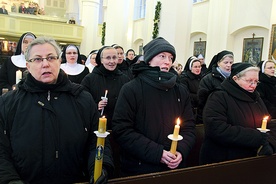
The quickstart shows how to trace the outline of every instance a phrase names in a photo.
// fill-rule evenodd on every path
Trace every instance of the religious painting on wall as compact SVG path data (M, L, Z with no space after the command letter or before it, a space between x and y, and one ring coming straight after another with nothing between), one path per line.
M263 41L264 38L262 37L258 38L254 38L254 35L253 38L244 38L243 45L243 54L242 61L245 62L252 63L250 64L256 65L260 62L262 57Z
M271 33L270 46L269 53L269 57L267 58L270 58L274 60L276 63L276 24L273 24L272 26Z
M197 41L199 42L194 42L194 50L193 54L194 56L198 56L200 54L204 55L202 56L205 57L206 47L206 41Z

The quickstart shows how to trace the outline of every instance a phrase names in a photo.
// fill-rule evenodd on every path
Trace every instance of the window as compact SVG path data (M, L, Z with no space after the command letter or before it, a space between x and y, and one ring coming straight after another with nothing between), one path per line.
M141 19L141 18L145 18L146 6L146 0L135 0L134 15L134 20Z
M193 0L193 4L194 3L202 2L204 0Z

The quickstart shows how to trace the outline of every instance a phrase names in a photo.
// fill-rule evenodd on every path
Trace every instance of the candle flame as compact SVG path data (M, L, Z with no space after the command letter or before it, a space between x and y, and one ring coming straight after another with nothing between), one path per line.
M180 118L177 118L177 125L180 125Z
M270 117L268 116L266 116L262 119L265 120L266 120Z
M105 114L104 116L101 117L104 118L105 118Z

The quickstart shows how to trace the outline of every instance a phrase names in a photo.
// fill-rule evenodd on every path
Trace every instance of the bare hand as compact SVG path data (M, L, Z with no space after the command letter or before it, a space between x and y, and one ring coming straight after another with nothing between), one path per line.
M177 152L176 153L175 155L168 151L164 150L163 151L162 157L161 159L161 163L163 163L167 165L170 169L174 169L178 167L178 166L182 160L182 156L181 153Z
M107 104L108 103L108 99L106 97L104 100L103 98L100 102L99 100L98 106L98 110L102 110Z

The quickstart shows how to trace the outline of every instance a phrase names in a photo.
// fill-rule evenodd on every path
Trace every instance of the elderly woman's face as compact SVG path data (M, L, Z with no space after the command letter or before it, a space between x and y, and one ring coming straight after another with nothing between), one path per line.
M117 52L115 48L112 48L108 49L104 49L102 52L101 62L102 64L107 70L112 71L116 69L118 61L118 56Z
M264 73L269 76L274 76L275 74L275 64L272 62L267 62L265 65L264 69Z
M227 72L231 72L231 67L234 61L233 58L229 57L225 57L224 59L219 62L218 63L219 68L224 71Z
M30 51L30 56L29 60L32 60L32 62L26 62L27 68L33 77L38 81L49 84L55 84L57 80L60 68L61 63L59 59L57 59L58 55L55 49L51 44L47 43L39 45L37 45L33 46ZM42 62L36 61L35 62L34 58L43 58ZM47 58L49 59L44 59Z
M255 90L259 82L259 73L260 72L251 70L249 71L248 71L242 76L238 78L235 75L233 78L236 83L242 88L247 91L253 93Z

